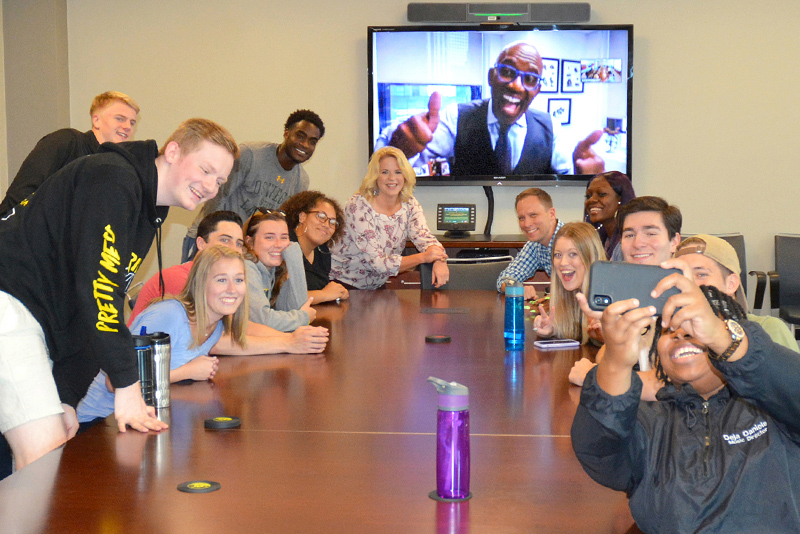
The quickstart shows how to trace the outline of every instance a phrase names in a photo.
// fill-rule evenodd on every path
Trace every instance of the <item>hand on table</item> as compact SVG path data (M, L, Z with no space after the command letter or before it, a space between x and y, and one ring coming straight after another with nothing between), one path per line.
M185 369L190 380L201 381L213 379L218 369L219 362L218 358L205 355L201 355L184 364Z
M523 285L524 299L527 300L536 300L531 304L535 306L546 297L539 298L534 285Z
M349 292L343 285L339 283L334 281L330 281L321 291L324 295L325 299L324 301L345 300L349 298ZM320 302L324 302L321 299Z
M159 431L168 428L167 424L159 420L155 416L155 408L146 405L142 397L140 383L137 381L131 385L123 388L117 388L115 396L115 416L118 426L120 432L126 432L126 427L129 426L134 429L141 432L146 432L149 430Z
M588 373L596 364L592 362L587 358L582 358L576 362L571 369L568 376L569 382L578 386L582 386L584 382L585 378Z
M329 333L327 328L310 326L301 326L291 333L292 339L291 348L291 352L297 354L317 354L324 351L329 339Z

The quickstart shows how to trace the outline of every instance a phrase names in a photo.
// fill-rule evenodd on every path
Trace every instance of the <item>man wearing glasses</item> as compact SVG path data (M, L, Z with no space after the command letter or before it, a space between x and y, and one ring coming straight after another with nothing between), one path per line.
M559 150L549 113L528 107L540 90L542 60L537 48L523 41L508 44L500 53L495 64L488 72L491 98L462 104L453 104L441 109L441 96L435 92L431 95L428 112L413 116L393 129L387 129L376 142L376 149L388 144L402 150L418 173L425 175L436 174L441 165L432 164L446 159L450 167L450 175L569 174L574 170L576 174L595 174L604 170L604 162L590 147L601 138L602 130L595 131L577 145L571 157Z

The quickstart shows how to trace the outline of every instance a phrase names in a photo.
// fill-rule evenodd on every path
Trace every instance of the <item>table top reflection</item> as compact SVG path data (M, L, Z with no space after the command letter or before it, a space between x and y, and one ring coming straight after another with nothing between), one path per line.
M572 451L569 434L580 391L566 380L574 360L595 354L591 348L545 352L533 349L534 336L528 336L525 351L505 352L502 333L503 298L492 291L394 291L352 291L350 301L319 306L316 324L330 327L330 343L322 360L303 356L222 357L215 381L172 385L170 407L159 414L172 425L161 434L117 433L112 418L73 439L65 446L0 483L0 522L8 532L279 532L517 533L609 533L614 512L624 496L595 484L582 470ZM435 443L437 395L427 376L460 382L470 387L471 481L472 500L458 504L438 503L427 497L435 487ZM221 490L206 494L179 493L176 485L189 480L211 480L221 483ZM240 417L240 429L221 431L205 430L203 420L222 414ZM451 343L425 343L426 334L450 335Z

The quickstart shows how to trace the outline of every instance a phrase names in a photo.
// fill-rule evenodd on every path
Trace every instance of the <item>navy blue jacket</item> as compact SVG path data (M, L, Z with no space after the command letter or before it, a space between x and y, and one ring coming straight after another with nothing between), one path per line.
M633 516L641 530L649 534L717 532L744 533L800 533L800 513L798 499L800 492L800 356L774 343L756 323L745 322L749 345L747 355L735 362L712 362L729 384L706 402L688 384L678 389L669 385L658 392L658 402L640 402L641 380L633 372L631 389L621 396L610 396L597 385L594 369L587 376L572 429L573 447L586 472L601 485L628 492Z

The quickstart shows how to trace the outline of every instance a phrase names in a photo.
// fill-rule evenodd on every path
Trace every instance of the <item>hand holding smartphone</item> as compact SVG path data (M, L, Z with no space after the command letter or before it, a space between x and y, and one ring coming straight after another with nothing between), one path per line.
M673 295L681 292L675 287L669 289L656 299L651 297L651 293L662 279L674 273L683 274L680 269L665 269L659 266L644 265L619 262L598 261L592 264L590 271L589 287L587 297L589 307L596 311L601 311L614 302L635 298L639 300L639 307L653 306L657 309L656 314L661 316L665 302Z

